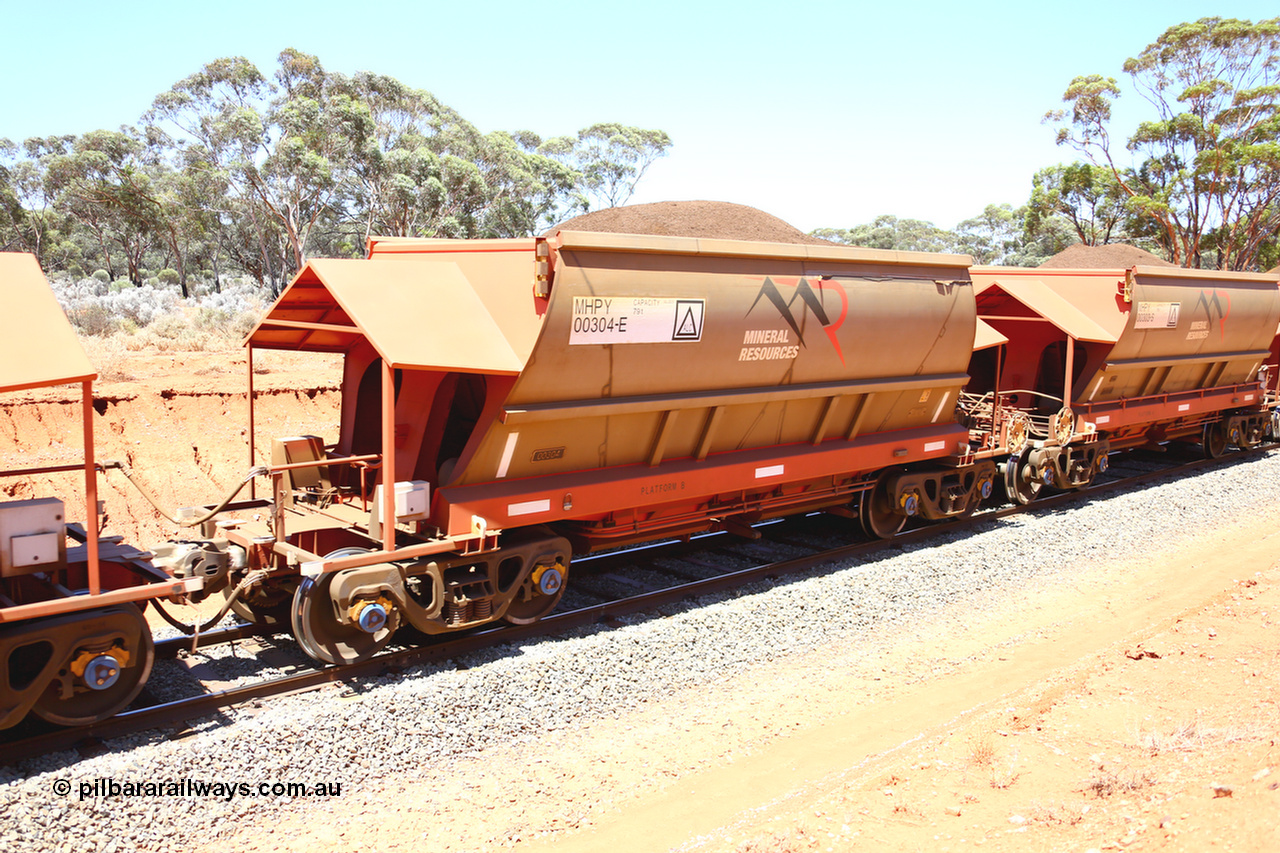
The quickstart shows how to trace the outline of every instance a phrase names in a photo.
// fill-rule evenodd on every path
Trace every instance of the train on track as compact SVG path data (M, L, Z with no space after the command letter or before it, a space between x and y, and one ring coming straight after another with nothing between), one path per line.
M1177 441L1199 443L1207 456L1254 448L1278 432L1276 381L1280 359L1280 284L1276 276L1145 266L1107 271L977 267L966 257L808 245L561 231L542 238L474 241L371 239L366 259L310 261L249 334L247 494L179 512L185 534L144 551L100 534L93 446L93 372L32 257L0 254L0 280L13 308L0 317L0 391L79 382L83 389L83 463L0 472L25 477L71 468L84 471L86 498L82 523L72 524L57 496L0 503L0 729L33 714L68 726L98 721L128 706L150 674L152 640L140 606L216 598L247 621L289 628L309 656L329 664L354 663L380 652L403 625L432 636L494 622L532 623L556 608L576 555L629 543L722 530L748 535L759 520L818 510L849 518L874 537L891 537L911 518L939 520L971 514L987 498L1030 503L1045 489L1086 489L1116 451ZM254 424L253 354L260 349L342 354L341 424L337 436L275 436L260 450Z

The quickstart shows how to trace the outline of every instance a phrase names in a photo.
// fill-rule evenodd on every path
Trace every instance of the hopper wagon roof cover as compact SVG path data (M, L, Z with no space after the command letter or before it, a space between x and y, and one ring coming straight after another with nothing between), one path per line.
M97 376L62 309L53 294L35 258L31 254L0 253L0 292L7 310L0 312L0 392L57 385L92 380Z
M256 347L310 351L344 352L364 337L392 367L450 370L481 373L519 374L526 360L516 353L499 325L456 264L444 262L408 263L370 259L330 259L310 261L250 334L246 342Z
M1056 326L1067 335L1078 340L1108 343L1116 343L1120 329L1108 330L1102 324L1039 280L997 275L991 280L982 284L979 293L979 316L987 316L1000 312L999 301L994 295L997 290ZM1123 323L1125 318L1117 313L1116 317L1107 317L1107 321Z

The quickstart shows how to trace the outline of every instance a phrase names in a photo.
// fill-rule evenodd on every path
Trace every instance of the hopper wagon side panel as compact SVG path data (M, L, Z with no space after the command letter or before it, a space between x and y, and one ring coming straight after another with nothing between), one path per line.
M1251 382L1266 359L1280 315L1280 288L1259 276L1220 274L1214 277L1145 273L1135 276L1125 327L1105 364L1080 390L1082 402L1101 402L1161 393L1176 393Z
M947 456L968 437L953 415L974 340L975 304L965 265L894 264L821 258L670 253L569 245L561 249L542 330L524 368L499 406L492 394L470 443L439 495L450 532L460 531L477 514L499 528L558 521L640 525L705 524L708 516L746 511L764 504L836 503L851 476L900 463Z

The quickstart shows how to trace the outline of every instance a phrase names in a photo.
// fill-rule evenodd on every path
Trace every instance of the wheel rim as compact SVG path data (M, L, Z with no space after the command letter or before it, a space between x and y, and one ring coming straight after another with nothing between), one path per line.
M1016 454L1020 453L1026 445L1029 438L1030 422L1029 418L1024 412L1016 411L1009 417L1007 433L1007 446L1011 453Z
M1027 505L1034 501L1042 491L1043 483L1036 479L1025 475L1024 471L1028 466L1031 448L1025 448L1023 452L1015 457L1011 457L1005 464L1005 480L1006 492L1010 500L1020 505Z
M896 512L888 487L890 472L886 472L878 478L874 487L862 493L859 506L859 517L863 530L872 538L887 539L897 534L905 526L906 517Z
M1205 457L1211 459L1219 458L1224 454L1226 447L1226 432L1220 423L1205 424L1203 432L1202 444Z
M68 676L77 681L71 698L62 698L62 679L54 679L31 708L33 712L50 723L67 726L82 726L108 719L126 708L137 696L145 685L154 663L154 645L149 628L140 610L131 603L86 614L86 621L105 619L105 623L94 631L99 634L103 629L122 634L130 659L128 666L120 667L113 683L101 690L90 689L74 675Z
M399 613L393 609L385 625L374 633L367 633L355 625L339 621L335 614L329 590L337 573L326 573L315 577L304 578L299 584L293 599L290 615L294 636L300 648L315 660L330 664L348 665L366 660L385 648L399 625ZM366 548L348 548L330 553L325 559L369 553Z

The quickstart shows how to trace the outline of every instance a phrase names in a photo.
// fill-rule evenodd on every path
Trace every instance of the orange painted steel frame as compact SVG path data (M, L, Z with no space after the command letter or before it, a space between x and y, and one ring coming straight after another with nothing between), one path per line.
M501 527L520 525L519 504L547 504L534 523L599 519L630 507L644 507L636 513L663 511L649 527L635 520L629 534L627 525L619 524L618 536L609 543L664 530L683 511L691 523L707 521L708 516L733 515L758 509L776 514L791 505L838 504L866 485L849 482L858 477L906 462L947 459L958 445L967 442L968 430L960 424L949 424L865 436L839 444L774 446L711 457L704 461L689 459L665 461L660 468L629 466L443 488L454 525L473 514L492 519ZM742 501L715 508L704 508L708 499L727 493L742 494ZM676 493L686 501L655 502L643 496L646 489Z

